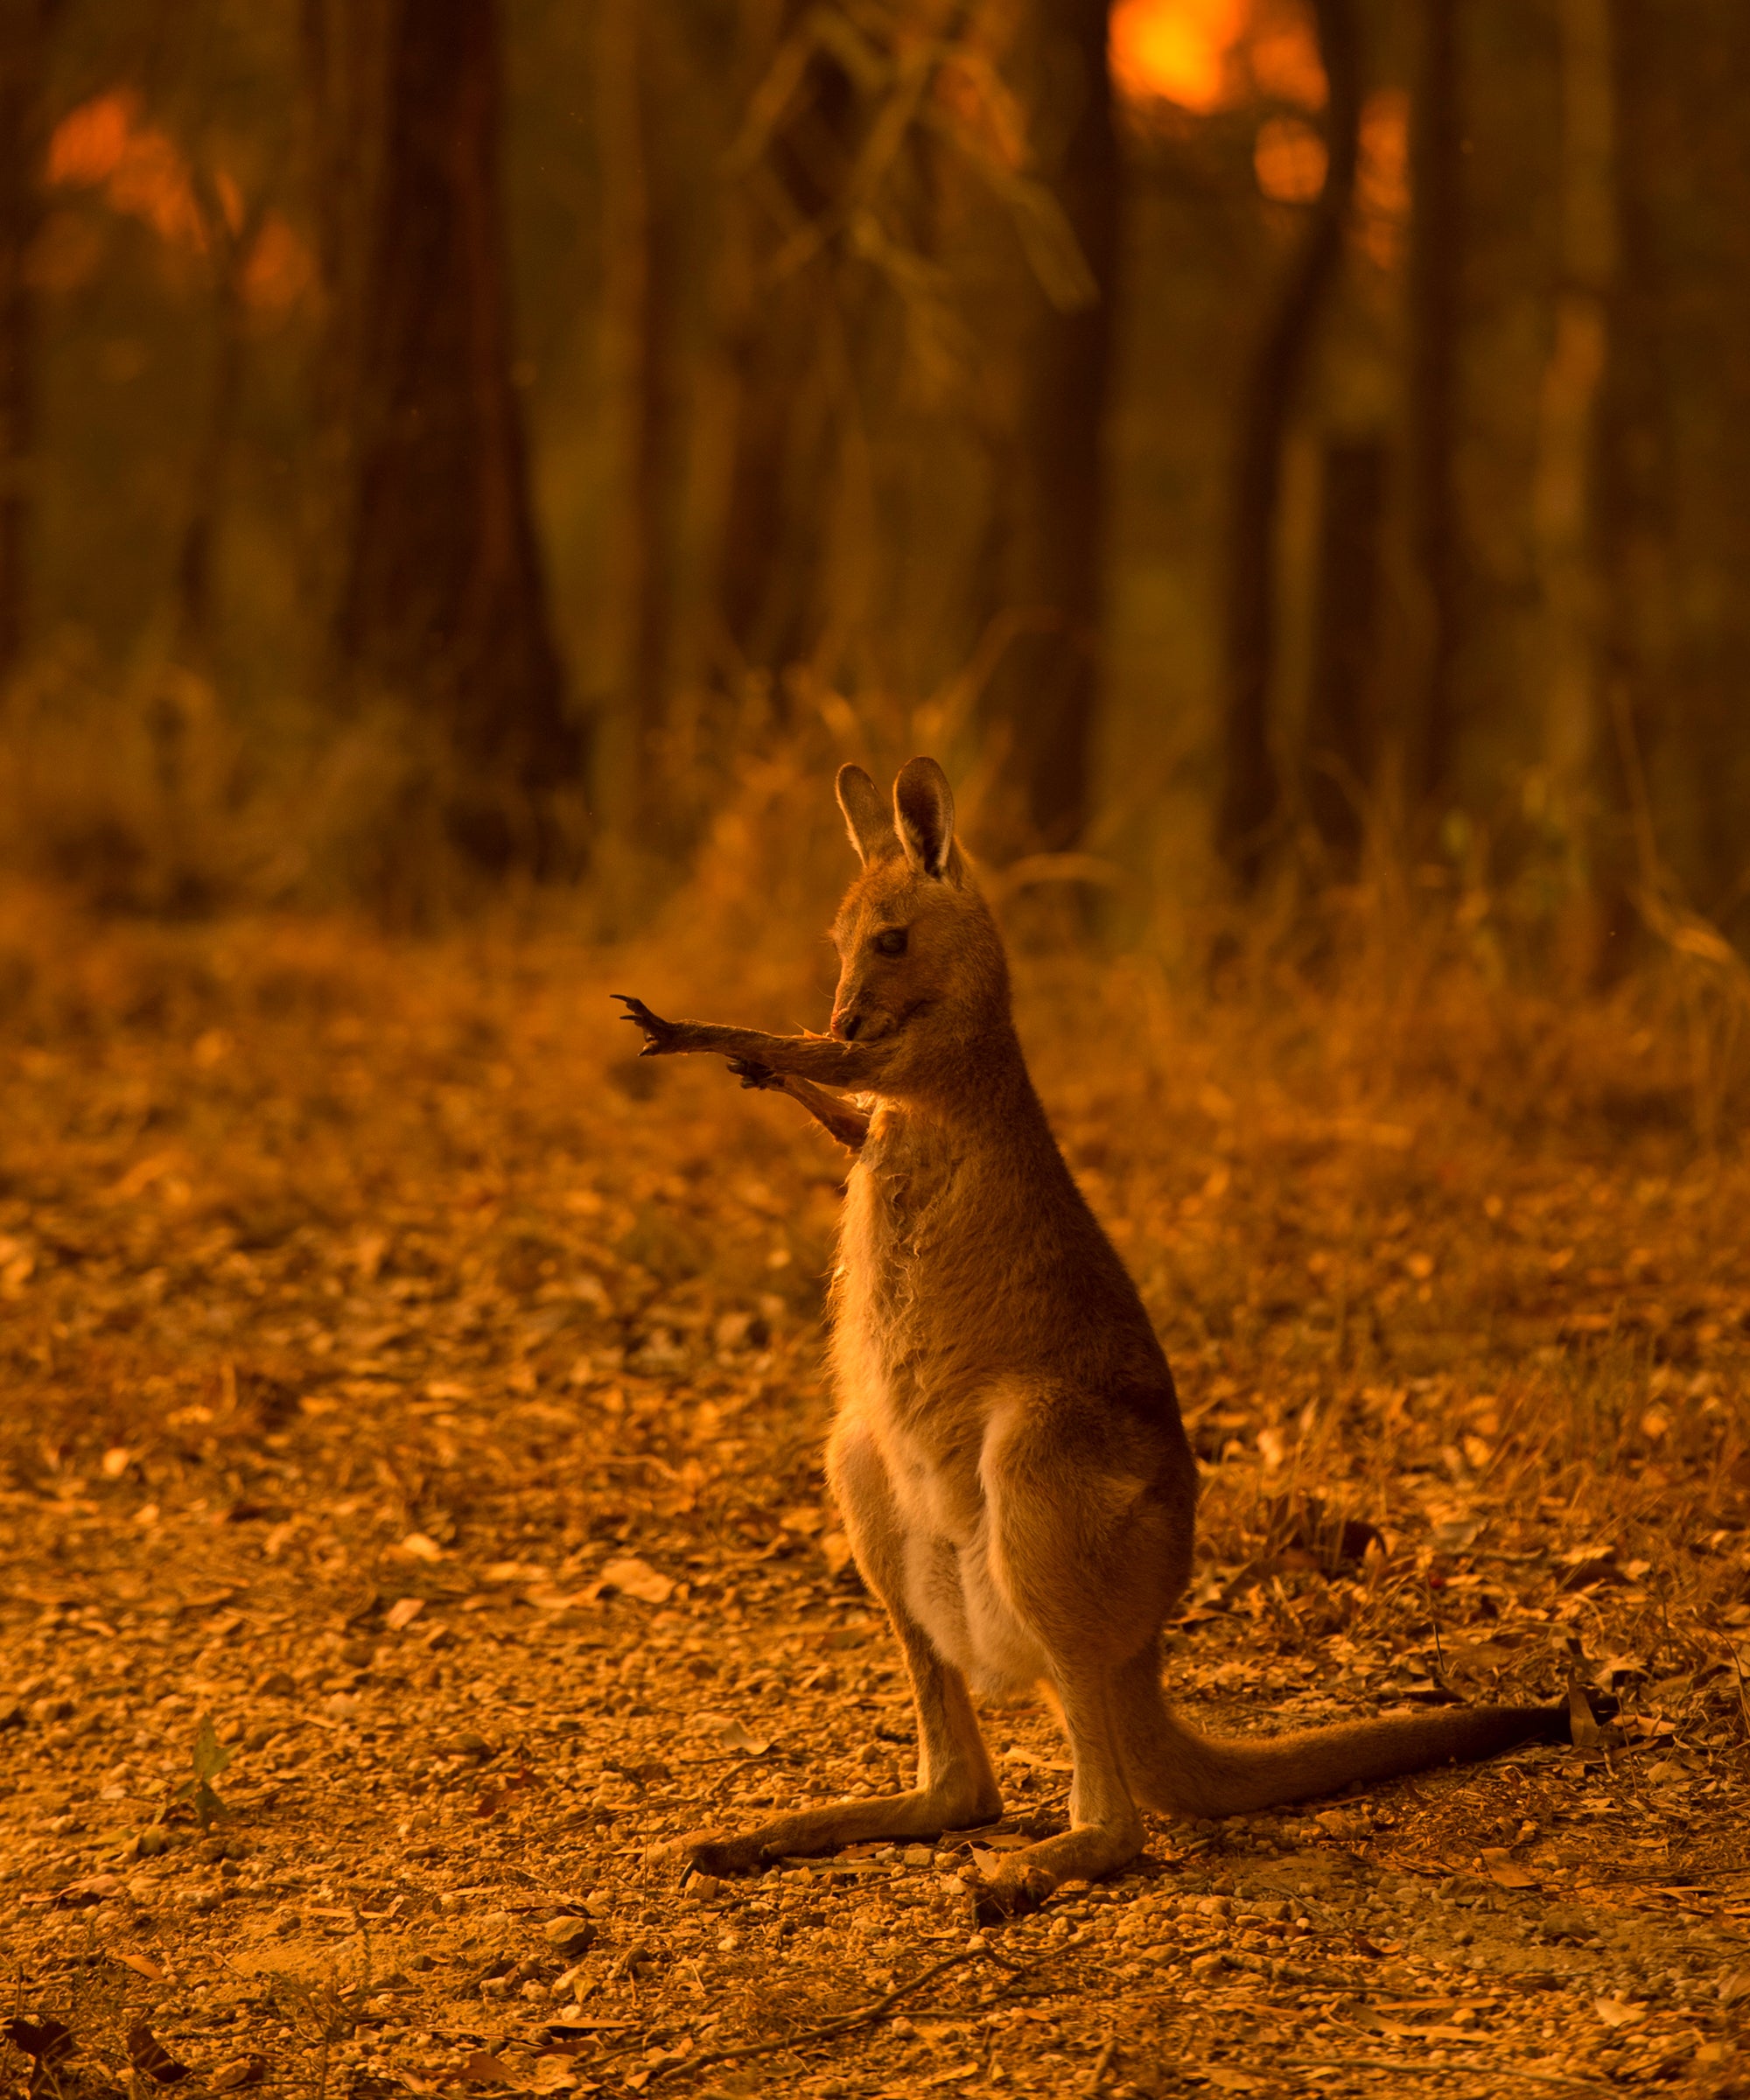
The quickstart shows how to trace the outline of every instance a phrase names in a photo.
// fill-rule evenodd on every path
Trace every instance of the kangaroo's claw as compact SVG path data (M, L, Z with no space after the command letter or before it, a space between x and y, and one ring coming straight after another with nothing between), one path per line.
M726 1060L728 1069L738 1077L744 1088L783 1090L783 1078L768 1066L752 1059L738 1057Z
M1050 1896L1056 1887L1055 1879L1041 1870L1033 1869L1004 1874L991 1881L963 1872L962 1878L971 1900L974 1920L980 1928L1002 1924L1038 1909Z
M758 1831L738 1836L702 1830L677 1840L675 1849L688 1866L698 1872L722 1879L758 1872L771 1863Z
M625 1004L629 1011L620 1018L631 1022L641 1029L647 1040L639 1055L650 1056L672 1052L676 1047L676 1026L654 1014L642 1001L630 995L616 994L611 996Z

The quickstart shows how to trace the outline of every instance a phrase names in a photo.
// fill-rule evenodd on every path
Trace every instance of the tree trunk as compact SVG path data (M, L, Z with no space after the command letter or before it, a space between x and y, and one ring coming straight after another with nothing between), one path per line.
M669 374L672 240L657 189L662 173L655 150L654 21L645 0L597 0L597 121L603 210L602 383L613 450L611 532L602 597L606 688L620 772L629 774L640 837L661 836L669 795L665 790L664 746L673 606L667 512L680 414Z
M37 309L29 266L41 214L40 168L47 130L43 99L49 25L56 0L0 0L0 691L18 669L25 643L29 618L29 569L37 413Z
M1035 136L1063 141L1054 158L1047 150L1039 171L1063 209L1091 278L1088 297L1033 295L1034 322L1024 343L1020 414L1004 468L1009 534L995 564L997 585L1015 630L985 693L986 714L1007 726L1030 844L1057 850L1074 845L1089 819L1093 761L1102 702L1106 490L1105 441L1121 248L1124 176L1109 60L1109 0L1038 0Z
M1243 392L1230 531L1226 634L1227 708L1224 727L1224 780L1216 829L1216 844L1242 892L1256 886L1280 820L1280 786L1270 740L1270 703L1276 655L1274 556L1284 446L1325 303L1338 273L1356 174L1362 100L1359 35L1354 0L1316 0L1313 12L1327 88L1326 123L1326 173L1303 238L1254 357Z
M1464 590L1454 473L1463 254L1463 147L1457 29L1458 0L1424 0L1410 142L1412 220L1409 269L1410 374L1407 438L1410 555L1421 591L1418 718L1410 726L1407 773L1414 800L1436 814L1452 794L1457 704L1455 691Z
M1376 691L1381 543L1387 487L1388 448L1377 438L1334 440L1324 447L1315 629L1306 739L1305 792L1308 810L1336 875L1349 878L1360 864L1369 801L1378 784L1377 695Z
M850 332L842 305L849 290L838 216L867 118L856 87L836 57L810 46L794 94L741 179L735 233L739 268L724 362L732 423L725 510L718 546L714 597L720 662L732 678L748 673L774 678L816 657L830 626L834 558L834 500L843 467L844 432L850 411L833 346ZM806 34L810 0L784 0L769 42L774 57ZM774 712L786 712L781 682L773 687Z
M500 17L494 0L375 0L385 10L381 165L367 223L370 262L360 286L356 369L351 375L349 517L338 624L340 654L360 688L402 699L430 720L448 744L455 771L450 816L457 842L486 866L544 862L551 844L541 818L547 788L578 777L583 753L567 712L533 524L522 417L513 380L508 290L499 181Z
M214 342L205 426L195 464L175 576L177 641L180 654L200 668L207 668L211 647L214 567L228 465L243 385L247 342L243 283L258 245L267 208L267 192L263 189L250 202L242 225L234 230L228 222L221 202L208 183L197 187L204 232L214 270Z
M1596 414L1607 349L1608 298L1614 254L1609 0L1563 0L1561 12L1560 248L1551 339L1541 388L1531 520L1543 606L1543 671L1549 773L1565 830L1581 844L1581 816L1595 774L1603 610L1597 570L1598 536L1593 486L1600 439Z

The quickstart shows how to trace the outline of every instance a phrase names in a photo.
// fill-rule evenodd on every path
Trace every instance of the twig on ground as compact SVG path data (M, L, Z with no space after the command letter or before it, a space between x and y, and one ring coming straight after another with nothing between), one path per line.
M1085 2095L1092 2096L1097 2093L1117 2054L1118 2047L1116 2035L1108 2036L1082 2089Z
M1409 2072L1431 2075L1472 2072L1478 2076L1497 2082L1511 2079L1575 2088L1605 2084L1605 2079L1540 2072L1522 2066L1472 2065L1377 2058L1320 2057L1290 2060L1283 2068L1309 2073L1334 2068Z
M978 1958L984 1950L966 1950L956 1954L927 1970L860 2012L773 2041L691 2054L657 2068L649 2082L653 2084L672 2072L702 2068L709 2065L789 2051L816 2041L834 2038L878 2020L895 2004L953 1968Z

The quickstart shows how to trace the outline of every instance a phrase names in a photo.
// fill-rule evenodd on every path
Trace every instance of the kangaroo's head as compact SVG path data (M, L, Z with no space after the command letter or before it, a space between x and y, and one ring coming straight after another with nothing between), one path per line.
M868 774L852 764L840 768L836 795L864 870L845 895L832 931L842 964L831 1022L832 1034L844 1041L892 1043L886 1064L891 1080L928 1082L956 1048L963 1050L988 1031L1006 1022L1009 1008L1007 967L997 927L954 838L954 800L946 776L934 759L909 760L896 779L891 814Z

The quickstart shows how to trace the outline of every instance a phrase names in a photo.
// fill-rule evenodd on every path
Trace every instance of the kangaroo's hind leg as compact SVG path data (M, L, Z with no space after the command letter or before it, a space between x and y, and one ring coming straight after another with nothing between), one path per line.
M864 1432L841 1424L828 1453L829 1472L860 1571L886 1606L910 1675L918 1719L919 1763L915 1786L896 1796L839 1802L781 1816L743 1834L698 1832L682 1842L686 1856L703 1871L720 1875L751 1871L786 1855L830 1852L850 1844L879 1838L921 1838L994 1821L1003 1812L1000 1796L962 1675L936 1648L906 1604L903 1526L879 1453Z
M994 1413L980 1468L994 1536L990 1570L1008 1608L1041 1650L1074 1761L1068 1830L1006 1856L1000 1872L976 1891L978 1918L989 1923L1034 1908L1068 1879L1097 1879L1122 1869L1142 1849L1145 1830L1125 1760L1126 1670L1138 1654L1155 1655L1164 1609L1182 1586L1189 1542L1188 1495L1170 1438L1154 1428L1074 1406L1074 1395L1024 1394Z

